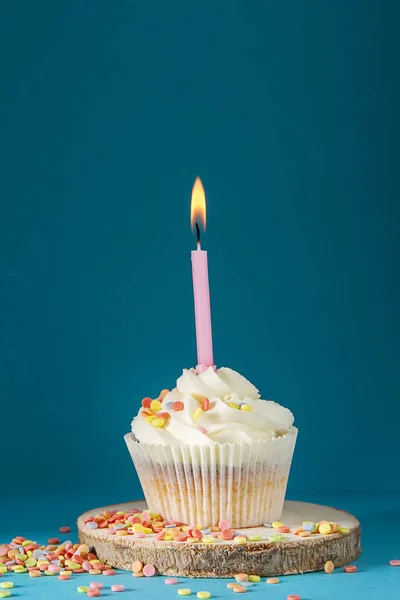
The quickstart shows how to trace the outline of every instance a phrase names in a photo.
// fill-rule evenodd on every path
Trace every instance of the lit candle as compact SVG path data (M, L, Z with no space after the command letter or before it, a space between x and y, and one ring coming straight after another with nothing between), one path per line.
M192 191L191 206L191 221L192 229L196 229L197 235L197 249L191 253L192 265L195 317L197 352L197 365L196 372L201 373L210 366L214 367L213 352L209 285L208 270L208 259L207 252L201 249L200 236L200 225L205 231L206 223L206 205L204 189L200 178L196 178Z

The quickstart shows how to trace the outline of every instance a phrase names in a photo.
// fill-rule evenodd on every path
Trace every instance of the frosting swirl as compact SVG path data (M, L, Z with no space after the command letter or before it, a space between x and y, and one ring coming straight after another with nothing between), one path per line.
M142 407L132 422L132 433L139 442L169 446L175 446L183 444L194 445L207 445L270 439L288 433L292 428L294 417L290 411L271 400L262 400L256 387L234 370L223 367L216 371L211 367L202 373L197 375L194 369L184 370L182 376L177 381L177 386L163 398L161 406L153 403L151 407Z

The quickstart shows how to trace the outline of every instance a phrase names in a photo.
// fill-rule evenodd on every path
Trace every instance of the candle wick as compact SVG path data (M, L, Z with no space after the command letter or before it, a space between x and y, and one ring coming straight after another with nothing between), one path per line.
M200 231L200 229L198 224L196 221L195 228L196 226L197 240L197 250L200 250L201 248Z

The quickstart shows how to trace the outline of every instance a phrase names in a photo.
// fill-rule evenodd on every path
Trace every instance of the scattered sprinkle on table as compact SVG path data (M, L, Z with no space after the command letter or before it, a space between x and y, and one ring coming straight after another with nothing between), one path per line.
M4 589L10 589L14 587L14 583L9 581L5 581L0 583L0 587Z
M248 580L251 582L260 582L261 579L260 576L256 575L249 575Z
M151 577L155 575L155 567L152 565L145 565L143 568L143 575L146 577Z
M301 600L301 597L299 595L293 594L291 594L287 596L287 600Z
M205 600L207 600L209 599L211 595L210 592L206 591L200 591L198 592L197 593L197 598Z
M238 593L243 593L247 592L247 588L241 585L234 585L232 589L233 589L233 592Z
M71 529L69 526L63 526L59 528L60 533L61 533L65 534L70 533Z
M143 570L143 566L144 566L142 562L138 560L135 560L132 565L132 569L133 573L139 573Z
M394 559L389 561L389 565L393 567L400 567L400 560L398 559Z
M113 569L105 569L102 574L104 575L102 576L114 576L115 574L115 570Z
M11 594L11 592L7 590L4 590L0 591L0 597L1 599L9 597Z
M271 577L273 578L267 578L266 583L269 584L277 584L281 581L277 578Z
M168 585L174 585L178 584L178 580L175 578L167 578L164 583Z
M90 588L87 586L78 586L77 589L78 592L81 593L86 593L88 592Z
M178 595L187 596L191 595L191 590L188 588L182 588L177 590Z
M344 567L344 571L347 573L352 573L356 572L357 568L355 565L349 565Z
M332 574L334 570L335 567L333 562L331 561L327 561L324 566L324 570L326 574Z
M99 597L100 595L100 590L95 588L92 589L92 588L88 590L87 595L90 597Z
M93 589L97 589L101 590L103 588L103 584L99 582L91 582L90 584L90 588Z
M123 592L124 590L124 585L118 584L116 584L111 586L111 591L114 592Z

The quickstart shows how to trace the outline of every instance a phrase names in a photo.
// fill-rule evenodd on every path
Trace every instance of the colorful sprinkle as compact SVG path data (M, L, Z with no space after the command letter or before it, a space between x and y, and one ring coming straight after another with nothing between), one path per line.
M178 580L175 578L167 578L164 583L168 585L176 585L178 584Z
M150 409L152 401L152 399L148 397L146 397L142 399L142 407L146 409Z
M111 591L114 592L123 592L125 588L124 589L124 585L120 584L116 584L111 586Z
M184 409L184 405L183 402L179 401L175 401L177 402L173 402L172 407L173 410L177 412L182 410Z
M260 582L261 579L260 576L256 575L249 575L248 580L251 582Z
M146 577L150 577L154 576L156 571L154 566L149 564L150 565L145 565L143 568L143 575Z
M205 411L209 410L210 406L210 402L208 398L204 398L202 401L202 407L203 411Z
M284 525L285 524L279 521L274 521L272 524L272 528L276 529L280 529L278 528L284 526Z
M206 435L207 435L208 432L207 431L205 428L199 425L198 424L197 428L199 431Z
M239 582L248 581L248 575L243 573L238 573L240 574L236 574L235 577L236 581Z
M182 588L177 590L178 595L184 596L188 596L191 595L191 590L188 588Z
M105 569L105 571L104 569L102 573L103 575L104 576L114 576L115 574L115 570L113 569Z
M400 560L398 559L393 559L389 561L389 565L393 567L400 567Z
M11 594L11 592L7 590L3 590L5 591L0 591L0 599L6 598L10 596Z
M92 589L96 589L101 590L103 588L103 584L99 582L91 582L90 584L90 588Z
M14 583L9 581L5 581L0 583L0 587L4 589L12 589L14 587Z
M242 403L240 406L240 410L244 411L249 412L253 410L252 406L249 405L245 403Z
M197 592L197 598L205 600L208 600L211 596L210 592L206 591L201 591Z
M231 527L231 524L229 520L223 519L219 521L218 526L221 530L228 529L228 531Z
M239 544L245 544L247 541L247 537L238 535L234 537L234 543Z
M285 537L285 536L281 534L277 534L275 535L269 536L268 541L271 542L279 542L286 538Z
M301 597L298 595L294 594L290 594L287 596L287 600L301 600Z
M88 590L87 595L90 597L99 597L100 595L100 590L95 588L92 588Z
M203 411L201 407L198 407L195 411L193 415L193 418L197 420L201 415Z
M156 418L152 420L151 424L155 427L163 427L165 423L165 419L161 418Z
M65 534L70 533L71 529L69 526L63 526L59 528L60 533L61 533Z
M158 400L153 400L150 405L150 409L154 412L158 412L160 411L162 407L162 403Z
M324 569L325 573L330 574L332 574L334 570L335 567L333 562L331 561L327 561L324 566Z
M162 389L159 396L161 400L163 400L167 394L168 395L170 392L171 391L167 389L163 389L163 391Z
M233 588L232 588L235 593L243 593L247 592L247 588L241 585L234 585Z
M81 593L86 593L88 592L90 588L87 586L78 586L77 589L78 592Z
M355 565L349 565L344 567L344 571L347 573L352 573L356 572L357 568Z
M269 578L267 578L266 583L269 584L277 584L281 581L277 578L273 577Z
M262 539L263 538L259 535L252 535L254 536L249 536L248 539L250 541L261 541Z
M318 530L321 535L327 535L331 533L331 525L328 523L323 523L319 525Z

